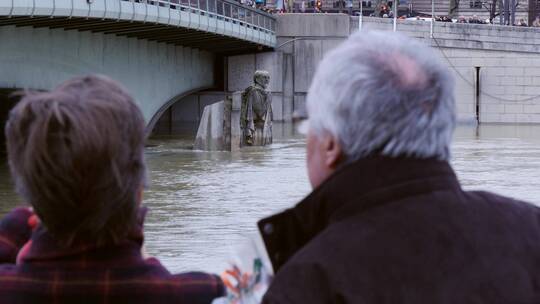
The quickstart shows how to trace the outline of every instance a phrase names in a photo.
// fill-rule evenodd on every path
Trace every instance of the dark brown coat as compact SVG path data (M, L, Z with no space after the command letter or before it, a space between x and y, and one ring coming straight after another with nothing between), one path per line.
M396 159L373 157L361 160L340 170L294 208L263 220L259 224L270 257L277 273L274 281L264 299L265 303L453 303L540 303L540 209L530 204L486 192L469 192L462 189L452 169L447 163L434 160Z

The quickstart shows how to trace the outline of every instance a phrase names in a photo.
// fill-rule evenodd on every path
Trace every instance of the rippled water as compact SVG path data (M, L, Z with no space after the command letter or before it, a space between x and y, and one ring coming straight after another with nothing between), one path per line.
M276 127L277 138L271 147L247 149L237 153L192 151L190 147L193 141L189 139L167 138L153 139L146 153L149 171L149 180L144 201L150 209L146 223L146 245L148 253L156 256L173 271L197 270L220 271L227 261L232 246L242 241L244 236L256 231L255 222L260 218L293 205L310 191L306 175L303 138L293 134L290 126ZM484 125L478 128L471 126L460 126L456 132L453 148L453 165L466 189L485 189L526 200L540 202L540 126ZM19 202L12 190L5 165L0 165L0 213L4 213Z

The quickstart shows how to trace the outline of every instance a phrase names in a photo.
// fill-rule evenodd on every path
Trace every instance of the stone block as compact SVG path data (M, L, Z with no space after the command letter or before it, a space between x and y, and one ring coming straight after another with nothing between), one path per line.
M293 106L294 87L293 82L293 54L284 54L283 60L285 64L284 63L283 86L283 117L284 121L291 121L293 112L294 111Z
M294 97L294 112L297 113L306 113L306 95L304 94L296 94Z
M524 87L520 86L505 86L505 95L509 95L513 97L515 97L511 95L520 95L524 93Z
M273 120L276 121L282 121L284 120L283 113L283 95L281 94L273 94L272 97L272 102Z
M504 114L500 114L499 121L495 121L493 122L511 123L516 123L517 121L517 119L516 114L510 114L502 113Z
M307 92L317 67L323 56L323 48L322 40L300 40L295 42L294 67L294 92Z
M527 114L540 114L540 104L527 104L523 106L523 112Z
M488 84L487 85L482 82L481 88L482 92L488 93L492 95L497 95L506 93L505 92L505 88L504 86L500 86Z
M518 86L528 86L532 85L533 77L529 76L515 76L514 78L513 76L514 82L514 84ZM507 76L510 77L512 76Z
M524 86L524 91L523 93L527 95L531 95L535 96L536 95L540 95L540 86Z
M528 76L540 76L540 70L537 68L525 68L523 74L521 75Z
M506 76L522 76L524 73L524 68L520 67L515 67L516 66L512 67L506 67L504 68L504 72Z
M501 114L497 114L487 113L485 114L481 114L479 118L481 123L496 123L501 122L500 115Z
M230 148L225 145L228 141L225 137L226 135L224 131L225 127L224 118L224 102L222 101L205 107L201 119L197 133L194 146L194 150L215 151L221 151L230 150Z
M503 113L505 110L505 106L502 104L484 104L486 105L481 104L480 107L480 112L483 113L490 113L494 114Z
M523 114L516 114L516 123L534 123L536 119L540 118L540 115L529 114L525 114L521 113Z
M504 113L512 114L523 113L523 105L517 104L505 104L504 107Z

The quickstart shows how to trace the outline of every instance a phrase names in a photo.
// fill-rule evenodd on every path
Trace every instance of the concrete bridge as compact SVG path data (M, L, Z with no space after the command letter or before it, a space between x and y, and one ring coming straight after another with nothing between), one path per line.
M251 83L254 69L266 69L272 74L270 89L273 93L274 117L278 120L290 120L293 112L304 107L306 93L317 65L324 54L359 28L359 18L338 14L286 14L275 17L228 0L92 0L90 4L85 0L0 0L0 96L4 89L17 88L48 89L71 76L90 73L104 73L122 82L135 96L151 129L162 116L159 124L169 130L179 123L196 123L204 106L219 100L231 92L243 89ZM490 25L435 23L432 38L430 21L398 21L397 30L436 48L455 76L457 83L456 95L459 118L466 121L506 123L540 123L540 33L539 29ZM392 20L381 18L363 18L362 30L374 29L392 31Z
M33 89L46 90L75 75L98 73L107 75L121 82L135 97L151 127L167 107L182 97L203 89L223 87L223 58L233 54L252 53L271 50L276 44L276 19L270 15L230 0L0 0L0 89Z

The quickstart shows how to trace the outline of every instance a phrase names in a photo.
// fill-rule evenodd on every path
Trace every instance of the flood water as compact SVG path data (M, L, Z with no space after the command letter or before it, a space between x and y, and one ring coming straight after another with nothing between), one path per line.
M242 242L246 236L255 232L257 219L293 205L310 191L306 173L304 153L305 145L302 137L294 134L292 126L276 126L275 143L269 147L248 149L237 153L192 151L192 138L166 138L152 139L146 153L149 172L149 179L144 201L150 209L145 226L147 253L158 257L171 271L200 270L214 272L221 271L228 260L233 246ZM479 129L474 126L460 126L455 134L452 163L465 189L484 189L530 201L540 202L540 125L482 125ZM6 166L0 164L0 215L21 202L14 193Z

